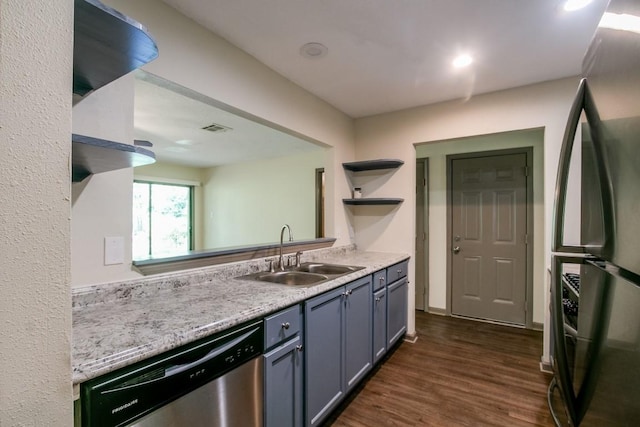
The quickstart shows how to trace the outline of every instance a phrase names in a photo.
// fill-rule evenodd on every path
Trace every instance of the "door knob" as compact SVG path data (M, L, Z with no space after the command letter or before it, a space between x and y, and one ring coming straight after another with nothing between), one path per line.
M460 252L461 248L459 246L455 246L453 249L453 253L456 254L458 254Z

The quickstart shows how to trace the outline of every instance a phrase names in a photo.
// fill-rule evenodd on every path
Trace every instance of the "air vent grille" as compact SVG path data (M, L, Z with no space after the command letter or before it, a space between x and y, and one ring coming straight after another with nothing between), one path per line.
M233 129L219 124L213 123L209 125L201 128L202 129L207 131L216 133L229 131Z

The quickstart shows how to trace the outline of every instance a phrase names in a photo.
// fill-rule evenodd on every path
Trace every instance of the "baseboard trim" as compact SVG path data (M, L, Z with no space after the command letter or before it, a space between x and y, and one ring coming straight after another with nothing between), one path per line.
M544 325L541 323L536 322L532 322L532 324L531 326L533 330L542 331L544 330Z
M446 309L439 308L433 307L428 307L428 313L433 314L445 316L447 315L447 313Z
M404 341L412 344L416 343L417 339L418 339L417 332L413 332L413 333L410 334L410 333L405 334L404 339Z
M553 374L553 367L550 360L545 360L545 358L541 356L541 360L539 365L540 367L540 371L546 373Z

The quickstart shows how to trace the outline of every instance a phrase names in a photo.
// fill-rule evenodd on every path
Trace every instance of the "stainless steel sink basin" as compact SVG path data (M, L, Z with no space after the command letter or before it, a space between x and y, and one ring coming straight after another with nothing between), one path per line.
M328 276L321 274L299 271L281 271L270 273L271 272L259 273L252 278L255 280L268 282L294 286L302 286L314 284L328 279Z
M304 263L299 267L295 268L296 271L313 273L329 275L340 275L347 274L361 269L364 267L359 267L339 265L332 264L316 263Z
M260 281L280 284L292 286L310 286L365 268L363 267L329 264L312 262L302 263L299 267L291 267L284 271L266 272L255 273L245 276L239 277L239 279Z

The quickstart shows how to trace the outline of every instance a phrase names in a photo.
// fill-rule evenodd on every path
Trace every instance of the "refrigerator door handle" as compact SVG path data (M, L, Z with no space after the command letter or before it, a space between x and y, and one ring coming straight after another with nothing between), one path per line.
M570 370L567 350L565 342L565 334L562 301L562 285L561 281L562 271L562 267L563 263L581 264L585 261L585 257L577 256L573 257L566 255L552 255L551 290L551 318L555 350L554 355L553 363L555 374L558 384L565 406L566 411L571 421L572 425L579 425L579 409L577 406L577 397L574 391L572 383L572 375Z
M575 138L581 115L585 105L586 79L582 78L580 82L577 93L571 107L563 139L560 156L554 198L554 208L552 228L552 252L577 253L582 253L586 252L584 248L579 246L566 246L563 241L564 233L564 221L566 202L566 193L568 182L571 157Z

